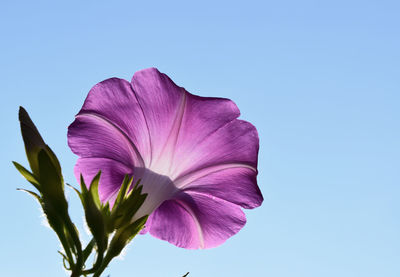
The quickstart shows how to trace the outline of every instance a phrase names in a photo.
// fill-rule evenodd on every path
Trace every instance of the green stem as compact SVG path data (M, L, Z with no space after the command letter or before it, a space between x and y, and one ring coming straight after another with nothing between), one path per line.
M70 277L80 277L81 276L80 273L76 272L78 271L73 271Z
M87 270L82 271L82 274L90 274L94 273L98 270L99 270L103 262L103 257L104 251L101 250L100 252L99 250L97 256L96 261L92 268Z
M78 267L74 268L71 274L71 277L80 277L81 275L86 276L87 274L86 272L82 270L82 268L87 259L90 255L94 247L95 243L95 239L93 237L91 240L82 252L82 266L78 271Z
M94 247L95 243L95 239L93 237L91 240L83 251L82 253L83 255L83 263L85 263L87 259L90 255Z
M68 215L66 223L66 227L71 236L77 250L76 261L76 263L74 267L70 267L72 268L72 272L71 277L79 277L82 270L83 264L82 246L78 235L76 229L71 220L69 216Z
M108 255L106 255L99 269L94 273L93 277L100 277L100 276L107 267L110 262L112 258Z
M74 267L74 262L71 251L70 252L70 247L68 243L64 233L62 232L56 232L63 247L66 255L68 259L69 267L72 268Z

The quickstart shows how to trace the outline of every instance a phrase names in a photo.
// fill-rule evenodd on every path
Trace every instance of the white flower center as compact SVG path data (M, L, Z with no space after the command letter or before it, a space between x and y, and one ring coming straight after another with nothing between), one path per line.
M177 189L170 178L167 176L158 174L146 168L135 168L134 173L134 184L140 179L141 180L139 184L143 186L142 193L148 193L146 199L141 207L135 215L132 220L133 221L145 215L149 215L156 209L166 200L170 199L176 193Z

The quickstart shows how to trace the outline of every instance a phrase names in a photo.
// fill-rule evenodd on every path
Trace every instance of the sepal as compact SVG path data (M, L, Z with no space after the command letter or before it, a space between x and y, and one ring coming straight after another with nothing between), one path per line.
M29 194L34 197L34 198L38 200L39 204L43 204L41 202L41 197L36 193L29 190L18 188L17 189L17 190L25 192Z
M115 235L110 243L109 249L107 253L107 258L112 258L118 256L126 245L135 237L144 226L148 218L148 214L138 219L132 223L122 228L117 230Z
M13 163L16 168L26 180L32 184L35 188L39 190L39 182L34 175L30 172L24 167L18 163L14 161L13 162Z
M101 211L101 205L98 192L98 185L101 173L100 171L93 179L88 190L81 174L80 179L81 190L80 195L81 201L84 208L86 221L91 232L92 233L98 247L99 255L102 255L107 247L108 240L108 236L106 230L105 221L103 215Z
M111 212L111 216L110 220L112 225L108 227L110 232L128 225L132 222L132 219L144 202L148 194L142 194L142 186L139 186L140 180L137 181L134 187L132 187L132 183L133 179L126 175L118 195Z

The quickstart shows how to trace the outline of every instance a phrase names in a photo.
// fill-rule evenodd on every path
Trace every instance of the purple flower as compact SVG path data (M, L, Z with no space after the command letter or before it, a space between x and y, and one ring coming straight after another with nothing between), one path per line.
M136 180L140 179L144 192L148 193L147 199L136 215L135 219L150 213L144 232L183 248L208 248L217 246L236 233L244 226L246 219L241 208L251 209L261 205L263 198L256 182L259 141L257 132L254 126L245 121L237 119L240 113L236 105L229 99L201 97L189 93L185 89L174 84L171 79L154 68L150 68L135 73L131 82L116 78L105 80L92 88L74 122L68 128L68 143L73 152L79 156L74 172L77 177L82 174L88 184L98 171L102 171L99 187L101 201L113 203L125 175L130 173Z

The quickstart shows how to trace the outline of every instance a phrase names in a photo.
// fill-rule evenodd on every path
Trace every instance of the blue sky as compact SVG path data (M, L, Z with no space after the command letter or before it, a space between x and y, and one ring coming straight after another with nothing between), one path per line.
M65 276L58 253L59 243L51 230L43 226L39 206L27 195L16 191L17 187L29 187L12 166L11 159L27 165L17 119L18 106L22 105L28 110L46 140L60 158L67 183L76 184L72 171L76 158L68 148L66 138L67 127L73 120L89 90L96 83L112 76L130 79L135 71L152 66L167 74L179 85L196 94L232 98L242 111L242 118L251 122L257 127L260 136L259 181L265 200L260 208L246 211L248 222L242 231L217 249L194 251L181 249L147 235L136 238L122 260L113 261L107 272L114 276L178 277L190 270L190 276L353 277L400 276L400 169L400 50L400 5L398 1L206 1L1 1L0 6L0 78L2 102L0 111L2 156L0 162L3 198L1 202L0 255L1 273L5 276ZM74 194L68 190L72 215L82 228L82 212Z

